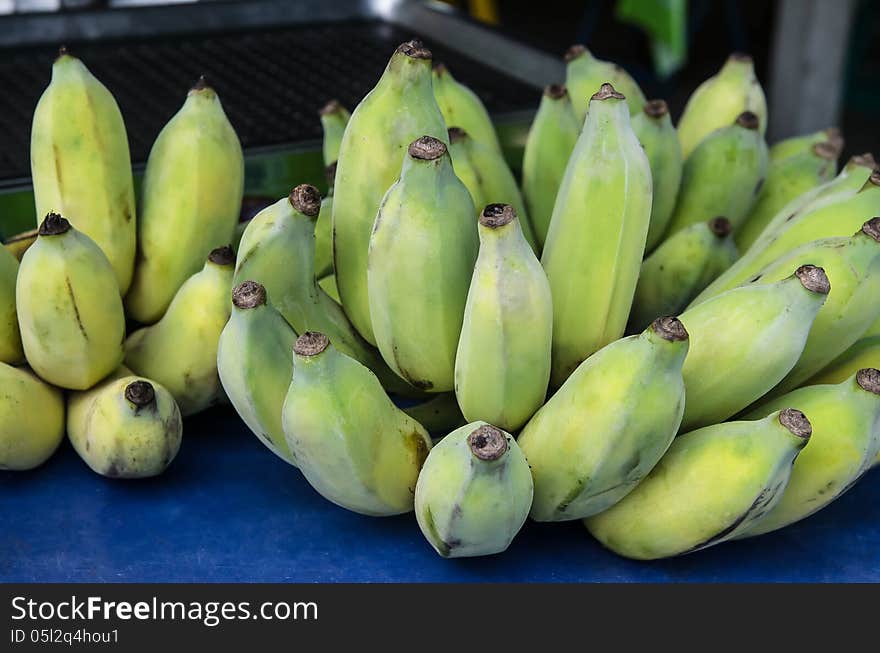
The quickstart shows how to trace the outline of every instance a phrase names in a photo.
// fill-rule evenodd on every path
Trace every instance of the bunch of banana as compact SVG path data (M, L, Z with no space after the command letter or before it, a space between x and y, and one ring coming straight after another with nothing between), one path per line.
M744 533L777 504L789 480L793 463L811 438L811 423L801 411L786 407L760 420L727 422L710 426L679 436L659 463L639 486L609 510L585 520L586 527L603 545L618 554L630 558L644 560L668 557L696 551L734 538Z
M625 96L631 115L639 112L645 103L645 97L635 80L619 65L595 58L585 46L577 44L571 46L565 54L564 59L566 63L566 85L571 95L572 102L579 124L583 124L587 113L590 99L600 88L603 84L610 84Z
M683 166L681 150L677 134L671 120L666 102L658 99L647 102L642 111L632 116L632 127L648 158L653 180L653 195L651 219L646 244L646 252L652 251L660 242L668 227L676 202L682 177Z
M306 332L297 339L293 348L293 372L282 410L282 424L287 443L306 479L325 498L347 509L364 514L380 516L404 513L413 510L414 494L419 473L431 447L431 440L424 428L394 405L373 373L354 359L335 349L325 334Z
M40 225L38 239L25 253L19 269L16 286L16 303L23 347L28 363L41 378L57 386L78 390L86 390L112 372L122 362L125 319L117 282L111 264L100 248L89 237L73 228L67 220L58 214L49 213Z
M703 221L712 216L723 215L728 218L735 230L743 223L756 199L763 183L767 168L767 147L759 128L758 118L755 113L745 112L738 116L733 124L716 130L702 141L684 163L680 190L674 211L669 221L667 236L675 233L688 225Z
M642 264L630 314L629 323L632 331L643 330L656 316L675 315L681 312L695 296L720 274L731 266L739 255L732 238L730 222L724 217L717 217L708 221L694 224L677 232L664 241Z
M415 508L417 521L423 534L439 555L446 558L488 555L505 551L527 519L533 496L533 482L528 463L513 437L497 427L478 421L459 428L442 439L430 452L419 475L415 491Z
M297 337L292 328L267 300L265 288L254 281L244 281L236 286L232 294L232 308L230 318L220 336L217 353L217 369L224 390L234 408L245 423L264 445L281 458L292 465L296 463L285 441L281 421L281 410L292 369L291 350Z
M106 87L92 75L83 63L62 49L53 65L51 82L42 95L35 109L31 134L31 166L37 217L53 212L65 215L79 231L90 237L106 255L112 267L121 294L125 294L131 283L135 258L136 222L132 171L126 129L116 101Z
M451 126L455 125L463 129L477 142L500 153L502 149L489 114L479 97L469 88L455 79L443 63L438 63L433 66L433 91L446 125Z
M235 260L231 247L213 249L201 271L188 279L178 291L161 320L154 325L140 329L129 335L125 343L125 364L136 373L158 382L171 393L184 417L197 413L221 401L224 396L217 369L217 348L220 335L230 316L231 310L230 300Z
M141 215L138 222L137 263L131 288L125 298L125 305L130 317L142 323L150 324L158 321L165 312L179 288L188 278L200 270L211 250L231 243L241 208L244 168L242 150L236 133L226 116L216 93L202 77L190 91L183 106L162 129L150 152L144 178Z
M431 52L418 41L409 41L398 47L379 81L355 109L344 134L339 153L332 213L334 266L338 289L346 314L360 334L371 344L376 344L370 317L367 276L367 260L371 233L383 196L399 176L408 145L415 139L426 135L442 140L447 138L446 124L434 98L431 75Z
M337 100L333 99L327 102L319 111L319 116L323 132L322 154L325 167L335 163L338 159L340 149L344 133L351 116L350 112Z
M584 359L623 334L634 294L649 226L652 201L652 183L649 162L631 127L629 112L624 96L607 83L591 98L589 114L570 159L555 204L542 258L551 288L554 312L551 386L559 387Z
M545 401L550 374L552 323L551 291L543 268L524 238L514 209L511 205L490 204L482 211L479 221L479 251L468 293L455 362L455 391L464 417L469 421L485 421L511 432L517 431Z
M691 154L704 139L717 129L730 125L742 112L750 112L757 117L757 128L763 138L767 125L767 107L763 90L755 74L753 61L750 56L735 52L727 60L719 72L701 84L689 98L678 125L678 133L684 159L689 158Z
M0 247L0 363L18 364L24 361L24 355L16 308L16 281L18 273L19 263L12 253L4 247Z
M42 465L54 452L65 435L65 405L62 392L41 380L27 368L13 366L0 362L0 386L2 393L0 400L0 470L27 470Z
M518 442L531 467L535 486L531 517L539 521L558 521L578 519L599 513L618 502L637 485L662 457L678 431L685 405L685 386L681 372L688 350L688 333L678 318L657 318L642 334L625 338L606 346L583 362L562 386L528 423L519 436Z
M537 242L540 247L544 245L555 201L572 151L579 135L581 126L576 118L566 86L554 84L545 88L539 107L531 125L524 148L522 167L522 191L529 213ZM450 142L457 175L460 167L456 161L456 140L450 130Z
M385 194L370 238L368 275L370 313L378 347L387 364L413 387L429 392L444 392L454 389L455 360L470 282L479 246L476 222L476 210L466 186L456 177L445 143L430 136L424 136L410 143L399 179Z

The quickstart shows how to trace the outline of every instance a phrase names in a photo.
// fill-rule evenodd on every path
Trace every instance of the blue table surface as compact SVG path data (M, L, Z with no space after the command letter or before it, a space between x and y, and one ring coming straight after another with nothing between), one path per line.
M629 582L688 581L880 581L880 471L874 470L836 503L797 525L755 539L728 543L680 558L646 563L625 560L603 549L577 522L558 524L528 523L504 555L458 560L441 560L423 538L412 514L390 518L370 518L346 511L322 499L297 471L266 450L228 407L214 409L186 421L181 453L165 474L152 480L126 481L105 479L91 472L66 442L47 464L29 473L0 472L0 580L7 582L291 582L604 581Z

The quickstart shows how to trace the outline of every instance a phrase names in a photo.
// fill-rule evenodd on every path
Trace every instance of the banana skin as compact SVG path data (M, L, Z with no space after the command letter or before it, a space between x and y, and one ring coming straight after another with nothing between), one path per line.
M569 90L576 115L579 124L583 124L591 97L598 91L603 84L609 83L626 97L629 113L634 114L640 111L645 103L645 97L638 85L630 75L620 66L614 63L597 59L584 45L577 44L571 46L566 52L564 58L566 65L566 86Z
M19 263L13 254L4 247L0 247L0 363L17 364L24 362L24 354L18 322L16 307L16 282L18 273Z
M44 382L28 369L0 363L0 440L0 470L28 470L39 466L51 457L64 437L65 429L65 404L62 391Z
M319 111L319 116L323 131L322 154L325 168L337 162L344 132L352 114L336 99L327 102Z
M444 63L438 63L433 66L432 77L434 95L447 126L457 126L468 132L472 138L501 154L502 149L488 112L477 94L454 78Z

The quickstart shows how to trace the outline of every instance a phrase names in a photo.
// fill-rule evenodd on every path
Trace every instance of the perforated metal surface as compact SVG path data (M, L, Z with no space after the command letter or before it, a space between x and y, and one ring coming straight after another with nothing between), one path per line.
M178 109L192 83L204 72L216 90L245 148L288 143L321 137L317 108L334 96L350 109L374 86L396 45L412 37L422 38L433 50L435 61L444 61L456 77L480 94L490 111L497 114L537 106L539 91L441 46L422 36L378 21L328 24L158 40L67 45L116 96L127 126L133 162L145 161L152 143L162 126ZM29 176L29 143L32 112L49 79L56 49L55 45L13 52L0 50L0 179Z

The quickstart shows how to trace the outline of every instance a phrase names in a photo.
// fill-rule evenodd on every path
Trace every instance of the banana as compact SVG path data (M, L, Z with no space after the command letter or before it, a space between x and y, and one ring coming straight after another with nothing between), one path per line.
M697 294L736 260L738 253L732 237L730 221L723 217L716 217L706 222L696 223L677 232L664 241L642 264L629 319L631 330L642 331L657 316L679 314Z
M524 149L522 168L522 191L538 244L543 248L556 198L567 164L580 132L580 126L575 115L567 89L564 85L554 84L545 87L539 107L529 130ZM455 163L455 144L450 133L450 140Z
M171 393L184 417L197 413L221 401L224 396L217 369L217 347L220 335L230 316L231 310L230 300L235 258L229 246L213 250L201 271L188 279L180 288L162 319L154 325L135 331L126 340L125 364L136 373L156 381Z
M74 449L92 470L101 475L112 478L144 478L159 475L169 466L179 451L182 435L182 420L180 412L171 394L160 384L138 376L124 376L110 379L87 391L73 393L68 400L67 432Z
M315 240L314 273L316 278L320 279L333 274L332 225L333 186L337 164L333 163L326 168L326 172L329 190L326 196L322 199L318 216L315 222L314 233Z
M687 226L716 215L723 215L729 219L735 232L745 220L762 187L767 169L767 148L762 135L758 129L758 117L749 111L739 115L735 123L717 130L703 140L684 163L680 190L676 204L666 232L667 237Z
M777 213L791 201L809 190L829 181L834 177L840 150L826 140L813 144L803 152L769 164L765 182L751 211L736 233L735 238L738 248L745 252L764 230Z
M510 432L518 431L545 401L550 374L552 323L552 304L550 288L543 268L524 238L514 209L511 205L490 204L482 211L479 221L479 251L468 293L455 362L455 391L464 417L471 422L484 420Z
M323 133L322 154L325 167L329 166L337 161L344 132L351 116L350 112L337 100L333 99L326 103L319 111L319 115Z
M496 151L476 141L465 131L458 127L450 127L448 131L449 143L449 153L456 174L468 190L478 211L489 203L504 203L512 205L517 213L524 236L537 255L540 251L525 206L525 202L514 177L503 156Z
M489 114L479 97L469 88L455 79L443 63L438 63L433 66L432 77L434 96L447 126L455 125L467 131L474 140L489 148L493 149L500 154L502 149Z
M5 248L0 248L0 363L19 364L25 361L16 309L16 282L19 265L18 260Z
M65 405L62 391L45 383L28 369L0 363L0 440L0 470L28 470L41 465L54 453L64 436L65 428Z
M680 145L677 134L671 120L666 102L658 99L647 102L642 111L632 116L632 127L648 158L653 180L653 197L651 219L646 244L646 252L651 252L660 242L669 224L676 202L682 177L683 165Z
M231 242L238 222L242 199L244 170L243 155L237 135L228 120L215 91L202 79L190 90L183 106L162 129L150 152L144 177L141 216L138 222L137 264L132 285L124 301L128 314L140 323L153 324L163 315L180 286L202 267L211 250Z
M551 385L558 388L586 357L623 335L634 294L649 226L652 201L652 183L649 162L630 125L629 112L623 96L608 84L604 84L590 102L590 111L569 162L554 208L542 258L551 288L553 305L553 353Z
M746 531L778 502L789 479L793 463L810 438L811 426L806 416L797 409L785 408L757 421L736 421L709 426L678 437L652 472L635 490L608 511L585 520L585 526L594 537L607 548L621 556L641 560L658 559L697 551L734 538Z
M454 392L436 394L426 401L406 407L402 407L403 411L418 422L431 434L445 434L452 430L464 425L466 421L462 414Z
M267 300L265 288L254 281L244 281L236 286L232 294L232 310L230 318L219 339L217 357L217 368L224 391L241 418L262 443L280 458L295 466L295 461L285 441L281 421L281 410L292 370L291 351L297 336L291 327Z
M755 74L753 61L750 56L738 52L730 55L718 73L702 83L688 99L677 128L683 156L686 160L702 141L715 130L730 125L742 112L750 112L756 115L759 123L758 129L762 137L766 131L767 123L767 112L766 99L762 88Z
M38 240L26 252L20 265L16 286L16 303L24 353L32 369L43 379L60 387L78 390L87 389L109 374L122 362L125 333L125 319L117 281L109 261L94 241L74 228L66 219L55 213L49 213L40 225Z
M78 231L87 235L100 247L110 262L121 294L125 294L131 282L135 257L136 231L135 200L128 139L120 110L110 91L92 75L84 64L61 48L52 68L52 79L35 108L31 133L31 166L37 217L53 212L65 215Z
M880 335L874 335L861 338L821 371L804 384L808 386L840 383L855 374L858 370L870 367L880 368Z
M804 348L810 329L829 293L830 284L822 268L804 264L785 280L766 284L752 284L729 291L686 311L679 316L690 335L690 350L683 369L687 400L681 430L686 431L725 420L751 404L777 385L796 364Z
M370 308L367 287L367 261L371 231L384 195L399 176L408 145L416 138L427 135L443 140L447 139L446 125L433 93L431 74L431 52L418 41L409 41L398 47L379 81L356 108L345 131L339 153L332 213L334 267L339 292L346 314L360 334L371 344L376 344L370 317Z
M595 58L585 46L577 44L570 47L565 54L564 58L566 65L566 85L570 94L578 123L583 124L587 113L590 99L597 92L603 84L608 83L623 94L626 98L630 113L635 114L640 111L645 103L645 97L635 80L619 65Z
M332 299L338 304L341 304L341 300L338 293L338 289L336 283L336 279L335 275L330 275L318 280L319 287Z
M442 439L431 451L418 478L415 493L416 518L422 533L439 555L445 558L469 557L500 553L506 550L527 519L533 496L533 483L528 464L512 435L479 420L459 428Z
M467 188L455 175L446 145L436 138L424 136L410 143L399 180L385 194L370 238L368 276L370 312L378 347L387 364L414 387L427 392L445 392L453 389L455 359L471 277L479 248L474 206Z
M791 156L800 155L818 143L827 143L839 151L843 150L845 141L840 130L834 126L823 130L788 138L773 144L769 149L769 160L772 165Z
M784 406L796 406L808 415L813 429L810 443L795 461L787 487L776 506L737 537L747 537L770 532L805 518L823 508L843 494L869 469L880 451L880 372L876 369L869 368L861 370L837 385L817 385L801 388L763 405L757 410L748 414L744 419L760 419Z
M518 442L532 469L535 487L531 516L537 521L558 521L578 519L599 513L618 502L640 482L661 458L678 431L685 404L685 389L681 369L688 351L688 334L680 321L672 316L656 319L643 333L616 341L597 352L581 364L562 386L527 424L519 436Z
M35 242L38 235L38 229L34 229L16 234L4 241L4 249L11 253L17 261L21 260L26 250Z
M325 334L307 332L297 339L293 348L293 375L282 407L282 422L286 440L308 482L324 497L336 504L359 513L379 516L400 514L412 511L417 477L431 447L431 440L424 428L394 405L373 373L354 359L335 349Z

